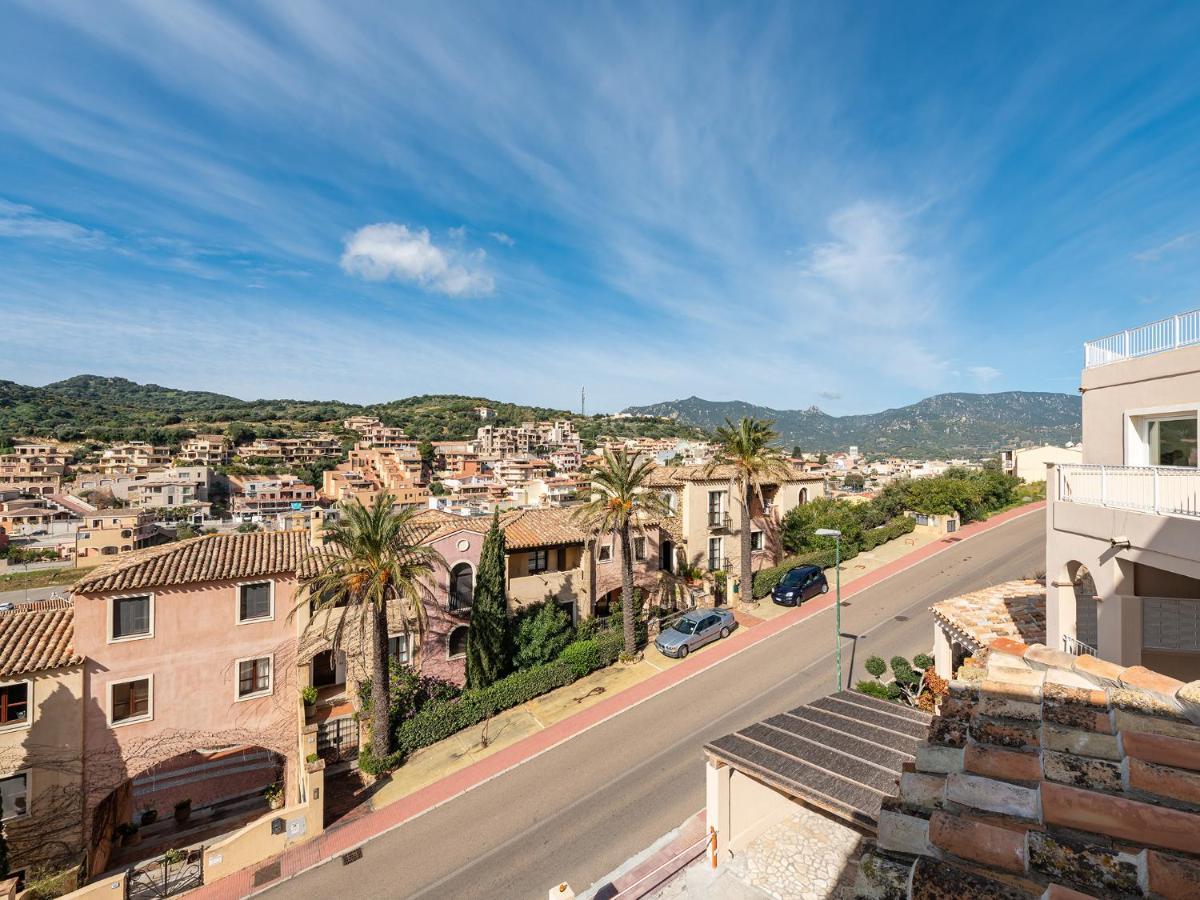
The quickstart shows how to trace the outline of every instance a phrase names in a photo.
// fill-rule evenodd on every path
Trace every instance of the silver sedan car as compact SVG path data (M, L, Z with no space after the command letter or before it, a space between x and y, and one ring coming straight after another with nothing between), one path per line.
M715 640L727 637L737 625L734 615L730 610L707 609L695 609L686 613L661 632L655 640L655 647L667 657L678 658L686 657L689 652Z

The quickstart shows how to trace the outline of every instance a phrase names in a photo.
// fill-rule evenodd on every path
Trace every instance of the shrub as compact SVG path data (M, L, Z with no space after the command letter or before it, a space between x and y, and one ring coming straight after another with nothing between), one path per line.
M518 670L547 663L557 658L562 651L574 638L574 631L569 614L551 598L521 612L513 621L515 653L514 662Z
M885 700L895 699L891 696L888 686L878 681L860 680L855 687L858 692Z
M379 761L375 758L370 747L366 746L360 750L357 762L359 770L371 776L379 776L397 768L404 762L404 754L396 751Z
M311 685L306 685L301 689L300 694L302 699L305 704L310 705L314 704L317 700L318 694L316 687Z
M396 754L402 758L411 752L444 739L499 712L571 683L589 672L615 661L623 645L620 632L602 634L588 642L578 642L569 646L578 648L582 644L592 644L595 648L574 649L567 657L516 672L482 689L465 691L455 699L428 702L417 714L399 723L396 729Z

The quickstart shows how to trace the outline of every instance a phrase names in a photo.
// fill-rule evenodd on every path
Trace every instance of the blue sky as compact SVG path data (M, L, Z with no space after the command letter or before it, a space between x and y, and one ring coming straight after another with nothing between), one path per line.
M575 405L583 383L596 411L691 395L842 412L872 412L946 390L1075 390L1084 340L1196 306L1200 259L1200 6L1193 4L608 4L63 3L40 1L0 6L0 377L34 385L85 372L256 397L334 398L370 402L429 392L465 393L559 407Z

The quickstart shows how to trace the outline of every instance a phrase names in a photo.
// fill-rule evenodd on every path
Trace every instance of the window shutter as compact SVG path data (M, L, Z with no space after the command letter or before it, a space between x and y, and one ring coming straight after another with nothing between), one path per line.
M1143 636L1143 646L1148 649L1183 651L1200 651L1200 601L1188 599L1164 598L1142 598Z

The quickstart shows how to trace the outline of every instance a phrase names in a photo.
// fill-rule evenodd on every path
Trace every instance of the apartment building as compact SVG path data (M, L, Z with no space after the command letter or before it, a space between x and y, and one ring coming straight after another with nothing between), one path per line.
M61 530L65 530L73 515L71 510L54 501L49 495L33 498L19 497L15 499L0 501L0 526L9 536L27 536Z
M175 466L133 474L124 473L116 474L85 473L76 477L72 483L72 489L76 494L108 493L117 501L125 502L136 508L157 509L200 504L208 501L210 490L214 483L214 473L205 465Z
M491 470L495 479L510 487L518 487L534 479L549 477L551 467L550 463L544 460L536 459L528 459L524 460L503 458L492 462Z
M750 496L749 522L742 521L739 490L732 467L722 466L711 471L699 466L658 467L651 474L648 485L663 492L678 519L681 542L674 548L689 564L711 571L727 571L732 579L740 569L741 530L749 527L751 535L752 566L755 571L771 564L779 557L778 529L783 516L794 507L825 495L824 476L793 469L790 476L778 482L763 485L761 504L757 495Z
M407 435L402 429L385 426L378 418L367 416L354 416L343 421L343 427L359 434L363 438L355 445L364 448L374 447L396 449L416 449L419 442Z
M99 564L109 557L148 547L165 540L154 523L154 514L147 510L99 510L84 515L76 533L75 549L77 564L81 566Z
M999 460L1002 470L1007 474L1012 475L1027 483L1044 482L1046 478L1046 467L1050 464L1077 464L1082 462L1082 445L1071 445L1063 447L1051 445L1043 445L1035 447L1012 448L1000 451Z
M9 874L32 875L35 869L66 867L77 862L83 843L83 660L75 648L74 609L71 601L47 600L24 604L0 613L0 817L7 846Z
M161 445L153 445L143 441L130 441L113 445L102 452L100 459L95 468L98 472L106 474L138 473L169 466L173 458L171 448Z
M69 445L42 441L18 440L13 443L13 455L28 459L34 459L47 464L70 466L73 458L73 447Z
M301 481L298 477L291 475L274 476L229 476L231 496L231 513L236 516L273 515L295 509L301 509L313 506L316 502L316 491L314 487Z
M146 551L89 573L74 588L75 653L84 660L84 824L90 874L106 869L112 850L114 828L154 809L168 828L175 803L188 799L194 820L219 820L224 809L258 803L267 815L261 792L269 785L282 785L288 807L308 801L308 768L302 765L305 716L298 694L297 646L309 618L306 605L296 609L297 585L311 563L311 535L303 531L208 535Z
M237 448L236 454L239 459L248 460L263 460L285 464L306 464L325 459L337 459L343 455L342 447L336 436L329 434L313 434L297 437L273 439L261 438Z
M419 454L415 449L377 448L356 448L350 451L347 465L350 469L358 471L388 490L402 483L422 481L423 465Z
M184 440L181 444L179 457L189 463L214 467L224 465L230 461L232 453L232 447L229 438L223 435L211 434L199 434L194 437Z
M53 494L61 492L63 480L68 471L67 463L57 461L58 457L44 457L15 453L0 455L0 491L13 490L37 494Z
M562 447L581 448L581 442L571 420L556 420L555 421L527 422L517 426L505 426L485 425L477 429L476 448L481 457L500 457L531 454L540 448L552 449Z
M582 461L580 450L572 447L556 449L549 454L549 462L557 473L572 473L580 470Z
M1198 418L1200 414L1200 311L1193 311L1087 342L1081 383L1083 419L1082 463L1054 463L1047 472L1047 644L1075 653L1091 653L1121 666L1142 665L1186 681L1200 678L1200 472L1197 454Z
M470 442L454 441L436 441L432 443L434 451L434 467L437 471L463 475L475 474L480 471L479 455L475 450L474 444Z

